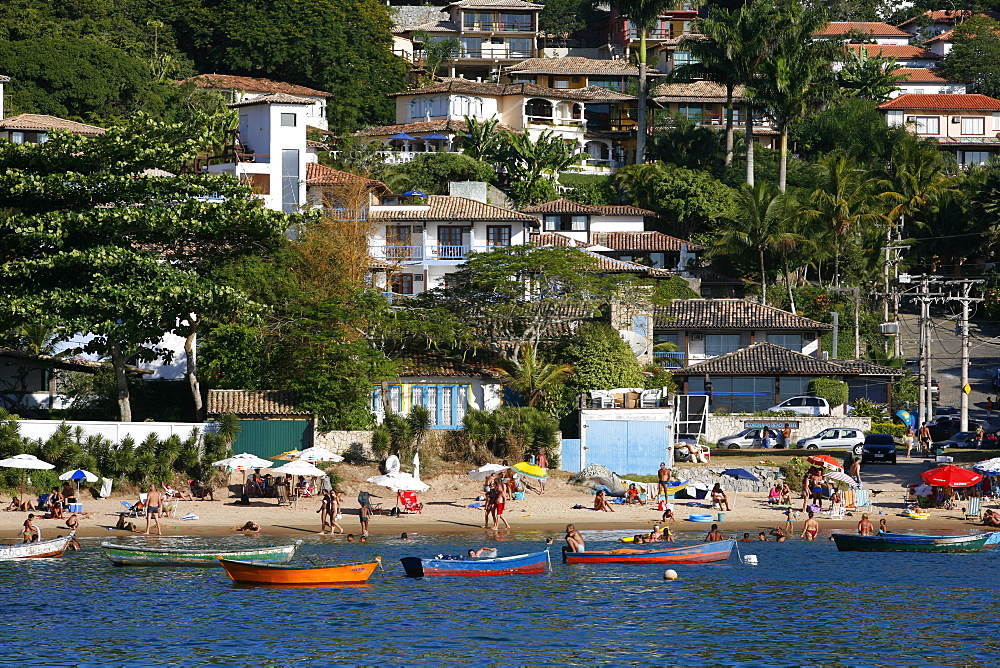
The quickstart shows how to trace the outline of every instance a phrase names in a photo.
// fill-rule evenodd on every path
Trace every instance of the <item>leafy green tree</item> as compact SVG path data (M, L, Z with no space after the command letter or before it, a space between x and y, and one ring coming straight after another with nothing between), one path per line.
M573 34L586 28L588 24L588 19L593 12L593 3L586 0L547 0L544 4L543 9L539 14L539 29L545 36L547 41L556 45L565 44Z
M454 58L461 46L461 42L456 38L448 38L432 37L425 31L417 31L412 34L414 42L422 44L424 53L424 68L431 77L436 77L438 70L445 61Z
M462 138L462 149L464 154L474 159L488 161L496 159L500 155L503 139L503 134L499 127L499 120L495 118L490 118L482 121L466 115L464 119L467 129L466 133Z
M586 154L579 151L575 145L565 141L553 131L546 130L533 140L527 133L519 134L508 132L503 135L501 162L512 185L512 195L517 205L532 203L540 200L539 184L545 180L552 184L559 174L582 160ZM554 191L554 186L547 188L541 186L542 192L545 196Z
M834 102L826 109L800 120L792 126L790 135L801 153L811 160L817 160L825 154L838 153L846 156L853 162L865 165L886 164L891 158L894 148L910 136L905 127L887 127L884 114L876 109L877 103L856 98L845 98Z
M724 152L723 146L719 139L719 133L706 126L698 125L677 115L671 115L660 125L660 116L648 153L651 160L669 163L692 170L716 171ZM730 163L732 158L732 147L731 142L728 146L728 156ZM732 135L727 132L727 141L731 141Z
M177 130L140 117L130 124L90 139L58 132L45 144L0 144L0 206L14 212L0 219L0 294L4 295L0 319L10 323L32 321L92 335L86 351L109 357L114 367L121 420L129 421L131 412L125 366L135 361L169 357L159 344L164 332L190 333L189 314L230 313L249 307L243 294L211 279L212 266L243 254L262 252L280 243L293 218L263 209L249 191L229 177L194 174L164 177L142 175L147 168L170 169L191 158L199 140L173 141ZM222 195L222 202L210 203L204 198L210 194ZM189 360L188 375L196 375L193 357Z
M972 92L996 97L1000 95L1000 22L994 19L982 16L974 16L957 26L954 31L954 40L952 48L939 67L941 74L947 78L971 84Z
M537 407L541 404L549 403L561 393L562 387L573 372L573 368L566 364L546 362L540 357L536 348L526 345L522 347L518 361L500 360L499 364L505 375L509 379L511 387L523 397L529 407Z
M888 100L892 93L898 89L897 83L904 81L909 77L897 72L902 68L894 58L873 56L865 48L856 51L847 49L845 63L837 76L839 85L848 95L878 103Z
M847 403L849 394L847 385L844 381L828 378L815 378L810 381L808 385L808 392L814 396L826 399L831 408Z
M629 347L612 327L606 323L590 322L581 325L574 336L558 349L555 359L573 367L575 371L565 384L565 398L575 405L574 397L592 390L605 390L627 387L643 387L645 380L639 363Z
M426 194L446 195L449 191L449 183L456 181L482 181L491 182L496 180L496 172L489 164L460 153L449 153L444 152L419 154L411 162L393 167L388 170L388 178L406 185L406 190L417 190Z

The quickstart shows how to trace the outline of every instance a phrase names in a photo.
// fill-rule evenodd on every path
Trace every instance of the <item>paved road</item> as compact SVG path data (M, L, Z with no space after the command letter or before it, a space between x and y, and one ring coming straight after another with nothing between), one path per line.
M970 384L973 390L970 396L970 418L985 419L985 402L987 396L993 396L996 404L998 394L991 385L992 372L1000 366L1000 323L973 317L970 326ZM961 339L955 332L957 316L949 310L933 308L932 313L932 336L931 353L933 362L932 377L939 381L941 394L939 404L958 407L960 402L960 383ZM903 352L905 358L917 358L919 351L919 330L917 313L900 313ZM997 411L993 412L993 425L1000 425Z

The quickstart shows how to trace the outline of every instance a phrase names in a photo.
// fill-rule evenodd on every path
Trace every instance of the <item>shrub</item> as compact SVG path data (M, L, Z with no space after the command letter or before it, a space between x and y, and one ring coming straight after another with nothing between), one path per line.
M785 481L791 490L797 492L801 492L804 477L810 466L803 457L791 457L781 469L785 477Z
M860 398L855 401L849 416L856 417L866 417L885 422L889 419L888 411L884 405L877 404L865 398Z
M826 399L832 408L843 404L847 402L849 396L847 384L845 382L828 378L815 378L809 382L808 388L808 392L814 396Z
M874 434L889 434L896 438L901 438L905 437L907 429L905 425L886 422L873 422L870 430L865 433Z
M464 418L465 429L456 435L459 440L464 441L464 455L473 460L493 457L508 460L514 463L524 460L527 453L545 449L551 469L559 466L558 447L558 421L547 413L530 407L504 407L493 411L470 410Z

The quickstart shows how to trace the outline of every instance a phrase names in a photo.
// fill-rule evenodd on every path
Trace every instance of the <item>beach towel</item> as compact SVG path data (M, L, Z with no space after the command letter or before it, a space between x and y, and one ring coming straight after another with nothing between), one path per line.
M111 496L112 486L113 480L109 478L102 478L102 482L100 491L99 496L102 498L107 498Z
M196 520L200 519L198 515L191 513L188 514L180 518L182 520Z

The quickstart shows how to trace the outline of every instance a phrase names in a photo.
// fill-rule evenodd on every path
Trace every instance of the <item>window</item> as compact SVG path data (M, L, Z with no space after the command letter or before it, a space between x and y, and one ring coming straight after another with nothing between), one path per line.
M455 429L463 427L462 422L467 411L469 385L420 385L411 387L411 406L424 406L430 413L431 428L440 429Z
M280 113L280 125L284 127L296 127L297 123L296 113Z
M534 40L530 38L511 38L505 40L508 52L506 57L515 58L530 58L534 56Z
M492 13L485 13L463 12L463 27L467 30L493 30L494 16Z
M964 166L978 165L982 165L989 160L992 154L990 152L982 151L965 151L961 153L960 164Z
M631 319L632 321L632 331L642 337L645 338L649 336L649 316L643 315L633 315Z
M740 334L705 334L705 352L706 356L711 357L722 355L736 350L740 348Z
M544 229L547 231L586 231L589 226L589 216L583 215L567 215L548 215L544 216Z
M442 259L461 259L465 254L465 249L462 244L463 232L463 227L459 226L438 226L438 256Z
M767 336L767 342L796 352L802 352L802 334L779 334L769 333Z
M511 245L511 226L487 226L487 246L491 248L506 247Z
M21 144L25 143L25 134L22 132L11 132L11 141L16 144Z
M605 88L620 92L624 92L625 88L625 83L623 79L603 78L589 77L588 82L588 86L593 86Z
M389 411L395 413L402 413L402 387L399 385L389 385ZM375 386L372 396L371 410L378 416L383 416L385 407L383 403L382 390L381 386Z
M809 382L813 379L811 377L791 376L783 376L780 380L780 384L779 401L783 401L791 397L807 395Z
M704 112L704 107L700 104L693 104L681 103L678 108L678 112L681 117L696 123L701 122Z
M461 42L460 57L467 58L482 58L482 39L478 37L462 37Z
M508 31L513 31L528 32L532 31L532 18L530 14L523 14L501 13L500 16L501 30Z
M673 61L674 68L683 66L696 64L700 61L687 51L681 51L679 50L674 52Z
M392 281L392 293L403 295L413 295L413 274L407 273L393 275Z
M430 114L433 116L444 116L448 114L449 98L446 96L437 96L432 98L431 99L431 109Z
M981 135L985 134L985 117L961 117L961 133L964 135Z
M281 156L281 194L282 212L287 213L297 213L299 205L299 187L300 183L299 154L299 149L282 149Z
M710 376L709 380L712 384L712 398L711 409L715 411L738 412L750 412L761 411L774 405L775 378L771 377L737 376ZM691 377L688 381L688 389L690 394L705 394L704 377Z
M386 259L411 259L415 250L413 244L411 226L387 226L386 231L386 250L385 255Z
M917 116L915 119L915 131L917 134L936 135L940 134L940 118L936 116Z

